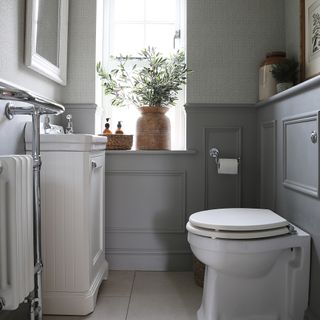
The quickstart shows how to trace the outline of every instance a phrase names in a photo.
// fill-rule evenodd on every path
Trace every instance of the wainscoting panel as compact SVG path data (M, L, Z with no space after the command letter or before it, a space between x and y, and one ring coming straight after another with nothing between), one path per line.
M241 207L241 150L242 140L241 135L242 131L241 127L213 127L213 128L204 128L204 142L205 146L204 149L206 153L205 158L205 209L231 207ZM220 152L220 158L239 158L240 162L238 175L217 174L217 165L214 159L209 156L209 150L213 147L217 148Z
M268 121L261 123L260 132L260 198L260 207L275 210L276 202L276 164L277 150L276 152L277 144L277 130L276 126L277 122L274 120L272 121Z
M119 269L173 270L178 269L188 269L190 265L190 252L186 240L186 172L182 170L114 170L116 171L106 171L106 254L112 268Z
M107 214L106 220L107 226L107 232L169 233L185 233L185 172L181 171L115 171L106 173L106 190L109 200L106 204L107 212L113 212L112 216Z
M284 119L283 120L283 185L288 188L316 197L319 197L319 147L318 138L313 142L310 135L314 134L318 135L319 123L318 118L319 112L314 113L304 114Z

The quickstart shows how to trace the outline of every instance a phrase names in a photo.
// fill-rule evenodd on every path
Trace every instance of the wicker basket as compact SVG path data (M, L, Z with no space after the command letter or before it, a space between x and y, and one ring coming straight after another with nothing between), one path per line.
M205 266L202 262L200 262L197 258L193 256L193 262L194 278L195 282L199 287L203 287L204 280Z
M133 135L113 134L108 134L110 135L105 135L108 139L106 147L107 150L131 150L133 141Z

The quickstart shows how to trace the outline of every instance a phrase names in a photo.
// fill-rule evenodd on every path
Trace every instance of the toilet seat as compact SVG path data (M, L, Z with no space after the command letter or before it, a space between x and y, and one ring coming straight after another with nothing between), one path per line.
M279 236L290 233L290 229L289 222L269 209L255 209L235 208L233 209L217 209L202 211L191 215L186 227L188 231L196 235L214 238L231 239L255 239Z

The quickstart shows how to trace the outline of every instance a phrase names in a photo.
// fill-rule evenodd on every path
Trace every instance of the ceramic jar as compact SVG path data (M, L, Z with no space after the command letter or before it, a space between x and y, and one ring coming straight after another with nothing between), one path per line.
M141 112L141 116L138 118L136 128L136 150L171 150L171 132L170 119L164 114L170 109L166 107L140 107L139 110Z
M262 63L259 70L259 101L264 100L272 96L277 93L276 84L276 82L272 75L271 71L272 69L272 65L282 63L280 62L286 58L286 56L285 52L278 51L280 52L272 52L267 54L265 59Z

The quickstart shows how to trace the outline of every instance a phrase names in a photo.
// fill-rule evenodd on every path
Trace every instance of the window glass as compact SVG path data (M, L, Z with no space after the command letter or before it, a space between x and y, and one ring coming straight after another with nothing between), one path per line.
M114 45L112 55L116 56L123 55L132 55L136 56L139 51L144 47L144 24L114 24L114 30L113 35L114 39L113 43Z
M146 31L145 36L146 42L149 46L154 47L155 47L164 54L167 54L173 51L173 39L175 31L175 25L171 24L146 24Z
M114 13L113 17L116 22L122 21L125 22L132 21L136 21L134 22L140 21L140 22L144 20L144 0L117 0L112 3L114 7L114 9L113 7Z
M177 15L176 8L176 1L172 0L147 0L146 3L146 20L148 21L167 22L171 22L175 23Z

